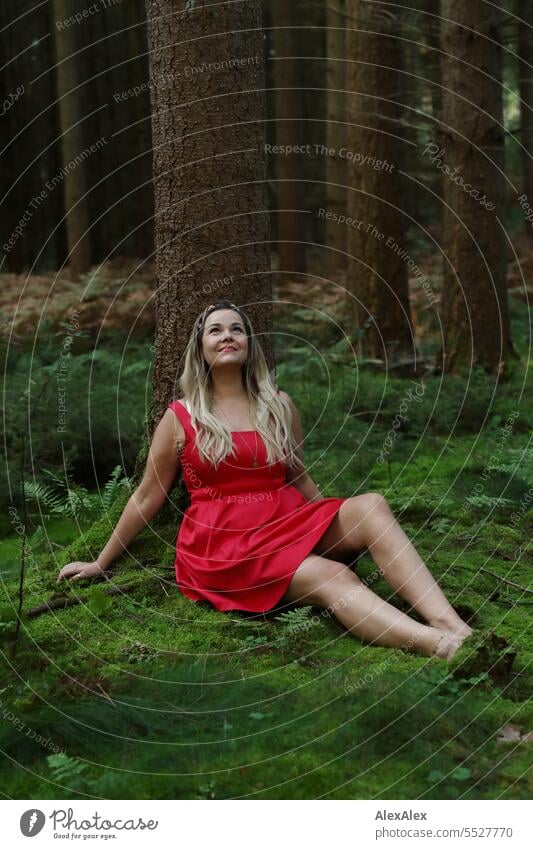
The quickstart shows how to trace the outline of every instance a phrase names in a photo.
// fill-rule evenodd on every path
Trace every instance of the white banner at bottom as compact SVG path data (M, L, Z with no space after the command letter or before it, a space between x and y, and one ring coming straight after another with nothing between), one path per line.
M130 847L166 845L224 849L270 849L288 847L291 840L309 849L340 845L345 849L375 846L414 847L418 842L437 847L485 846L529 847L533 844L527 818L528 802L515 800L432 801L304 800L99 800L65 801L5 800L0 802L3 843L8 848L30 844L37 849L69 843Z

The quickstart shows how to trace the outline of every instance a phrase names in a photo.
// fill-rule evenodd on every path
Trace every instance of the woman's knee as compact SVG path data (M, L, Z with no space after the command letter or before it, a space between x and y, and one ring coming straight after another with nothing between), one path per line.
M366 543L368 542L368 538L369 532L374 530L375 526L382 523L383 519L390 520L391 510L385 497L377 492L370 492L354 498L353 511L353 517L361 531Z
M340 599L345 597L358 586L362 585L362 581L345 564L335 561L328 561L328 565L324 567L320 581L316 588L315 595L316 599L315 603L325 607L329 607L334 604L338 604Z
M316 555L311 555L305 559L296 571L284 597L287 600L297 601L308 604L316 604L320 606L326 606L331 603L331 598L338 594L340 587L359 580L345 564Z
M378 492L370 492L359 496L362 500L360 505L366 517L370 517L384 512L390 510L388 503L384 496Z

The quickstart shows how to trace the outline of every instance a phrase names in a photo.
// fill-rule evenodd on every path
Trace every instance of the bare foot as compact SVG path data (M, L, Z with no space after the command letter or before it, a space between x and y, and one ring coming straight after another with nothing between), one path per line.
M473 632L471 628L469 633L464 633L456 631L443 631L442 635L434 650L433 655L450 661L462 644Z
M462 620L458 619L458 621L448 622L450 621L439 621L435 620L428 623L433 627L446 632L450 632L463 635L467 637L474 633L472 628L467 623Z

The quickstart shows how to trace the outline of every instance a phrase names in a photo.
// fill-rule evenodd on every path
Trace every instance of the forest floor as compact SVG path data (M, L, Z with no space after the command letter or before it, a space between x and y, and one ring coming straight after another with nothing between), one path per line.
M20 541L15 535L4 541L1 568L3 582L0 746L5 755L1 791L10 798L315 798L416 799L531 798L531 728L531 558L526 543L530 538L533 470L529 423L519 417L508 435L504 410L513 411L518 387L507 386L499 400L499 412L484 435L468 433L410 433L390 463L374 464L365 449L354 451L367 427L349 414L339 437L338 422L324 419L307 452L309 470L326 495L348 495L371 490L382 492L454 606L480 634L490 628L507 639L516 654L512 669L500 670L491 662L457 675L443 660L361 643L319 608L297 608L278 615L220 613L180 595L173 574L177 511L184 506L182 483L173 492L174 507L167 505L102 582L55 583L59 566L74 559L94 559L124 505L120 498L110 513L82 534L66 521L47 523L47 534L60 554L29 557L23 607L26 612L50 599L66 597L79 603L26 618L14 652L13 607L17 602ZM378 594L423 621L374 571L373 560L365 553L354 567ZM315 415L311 399L285 376L284 384L307 416ZM336 376L331 403L336 412L347 407L346 388ZM503 433L507 433L504 453L493 459Z
M154 294L155 290L155 263L118 256L92 268L79 282L72 282L67 267L60 271L28 276L24 274L0 273L0 333L10 333L16 341L63 326L73 312L87 332L101 333L107 331L129 333L133 327L136 336L154 332L155 326ZM321 267L325 258L318 252L310 261L316 276L311 275L305 279L305 303L322 311L326 308L331 318L342 320L349 285L344 267L332 271ZM525 302L530 301L533 289L528 283L533 277L533 240L529 234L515 233L510 242L507 282L510 295ZM410 303L416 335L422 336L430 329L431 317L435 313L416 277L413 273L410 282ZM437 251L422 256L417 260L421 271L431 282L431 288L438 300L440 296L441 256ZM301 281L295 278L278 279L274 275L276 294L279 300L294 297L296 303L301 303ZM222 285L214 292L221 297L233 297L226 285Z
M413 381L355 369L339 348L328 354L324 339L320 349L324 370L300 348L296 357L282 350L275 376L299 407L306 431L306 465L326 497L381 491L453 605L480 635L491 629L506 639L515 655L511 668L489 661L456 671L443 660L361 643L319 608L295 608L276 614L221 613L183 597L177 589L173 568L178 514L188 504L182 481L171 493L171 501L102 580L57 585L56 574L67 561L93 559L106 541L127 497L126 491L96 524L82 528L67 520L43 520L45 546L27 548L22 627L15 641L21 542L16 531L2 541L0 623L0 790L7 799L124 798L265 798L462 799L531 798L531 698L531 495L533 490L532 413L524 402L530 391L530 317L525 299L511 296L513 335L522 358L509 382L494 384L476 371L457 378L424 377L422 397L413 401ZM377 593L422 622L421 617L382 580L367 552L352 567ZM44 292L33 279L35 304L17 317L16 336L37 328ZM66 279L54 322L66 321L75 289ZM309 338L315 330L305 314L295 315L290 330L299 338ZM94 292L95 328L111 292L104 281L101 303ZM391 429L405 397L412 399L403 428ZM28 612L51 600L71 603L34 616ZM131 322L127 297L123 301L115 331ZM131 295L144 301L151 286L149 273ZM431 336L422 304L416 316L423 338ZM377 459L391 433L394 442L383 464ZM124 282L124 269L116 267L117 293ZM331 296L322 287L317 303Z

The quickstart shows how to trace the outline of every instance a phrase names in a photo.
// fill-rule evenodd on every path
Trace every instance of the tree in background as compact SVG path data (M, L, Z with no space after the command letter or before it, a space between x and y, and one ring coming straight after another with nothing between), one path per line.
M73 280L78 280L81 274L89 269L91 258L88 225L86 163L84 159L75 161L84 152L83 121L85 112L83 95L81 85L82 76L79 67L82 58L78 53L76 38L77 26L57 26L57 24L68 20L73 13L81 11L83 4L78 0L74 3L70 0L52 0L53 19L52 26L56 52L56 62L57 94L60 118L62 163L65 170L62 181L64 192L67 237L70 275Z
M147 0L147 14L152 106L153 164L157 290L156 295L156 336L153 380L154 426L177 391L176 380L183 366L182 358L194 318L201 309L225 296L248 311L271 367L273 363L271 334L272 322L268 212L264 134L266 114L261 0L215 6L206 0L193 4L168 0Z
M353 298L356 326L359 333L358 354L377 360L387 369L410 370L414 369L414 341L410 318L408 291L407 261L400 253L405 250L405 218L402 205L402 186L399 173L402 168L403 146L400 124L403 108L399 100L402 55L398 38L400 9L391 4L381 8L361 0L347 0L347 32L349 136L349 148L353 154L348 179L348 214L360 224L347 228L350 259L349 288Z
M86 112L90 113L84 123L85 136L93 140L105 136L106 144L91 161L91 189L88 198L91 226L92 262L105 260L114 254L147 257L153 252L153 205L150 101L148 83L147 37L144 0L128 0L128 3L112 4L86 19L79 33L84 45L84 97L87 101Z
M334 154L328 154L326 161L326 208L337 215L346 213L346 200L347 160L338 154L346 145L347 135L346 112L346 72L344 0L332 0L326 7L326 44L327 56L326 71L327 93L327 147ZM326 221L326 244L331 251L328 255L329 264L334 267L346 267L346 231L344 226L339 226L334 215Z
M441 0L441 29L444 147L429 156L435 167L450 169L443 176L443 223L442 244L444 260L442 312L443 342L440 360L442 369L447 372L478 365L493 374L504 374L510 357L514 354L511 338L506 282L507 246L504 224L505 176L504 169L504 134L502 109L501 10L492 5L489 15L486 3L480 1Z
M59 172L61 165L57 141L60 137L57 112L55 82L50 69L54 64L53 45L49 36L50 25L48 4L35 4L27 0L3 0L0 4L0 44L2 59L0 78L0 99L2 122L2 154L0 158L0 226L2 234L1 244L11 243L5 253L2 271L38 273L43 269L56 270L66 252L62 227L58 226L63 216L62 188L46 191L46 182ZM24 219L20 235L15 232L20 220ZM39 196L37 202L32 203L34 196Z
M533 204L533 5L530 0L518 0L517 4L518 26L519 85L521 130L520 139L522 146L523 191L527 195L529 203ZM524 223L526 232L530 235L532 234L531 223L525 219Z
M297 1L272 0L271 11L273 47L275 52L274 64L276 145L292 148L305 144L305 126L304 122L301 72L302 60L297 58L299 51L298 26L301 22ZM285 271L306 273L305 196L304 167L301 153L292 153L288 155L276 154L277 238L278 268L281 272Z

